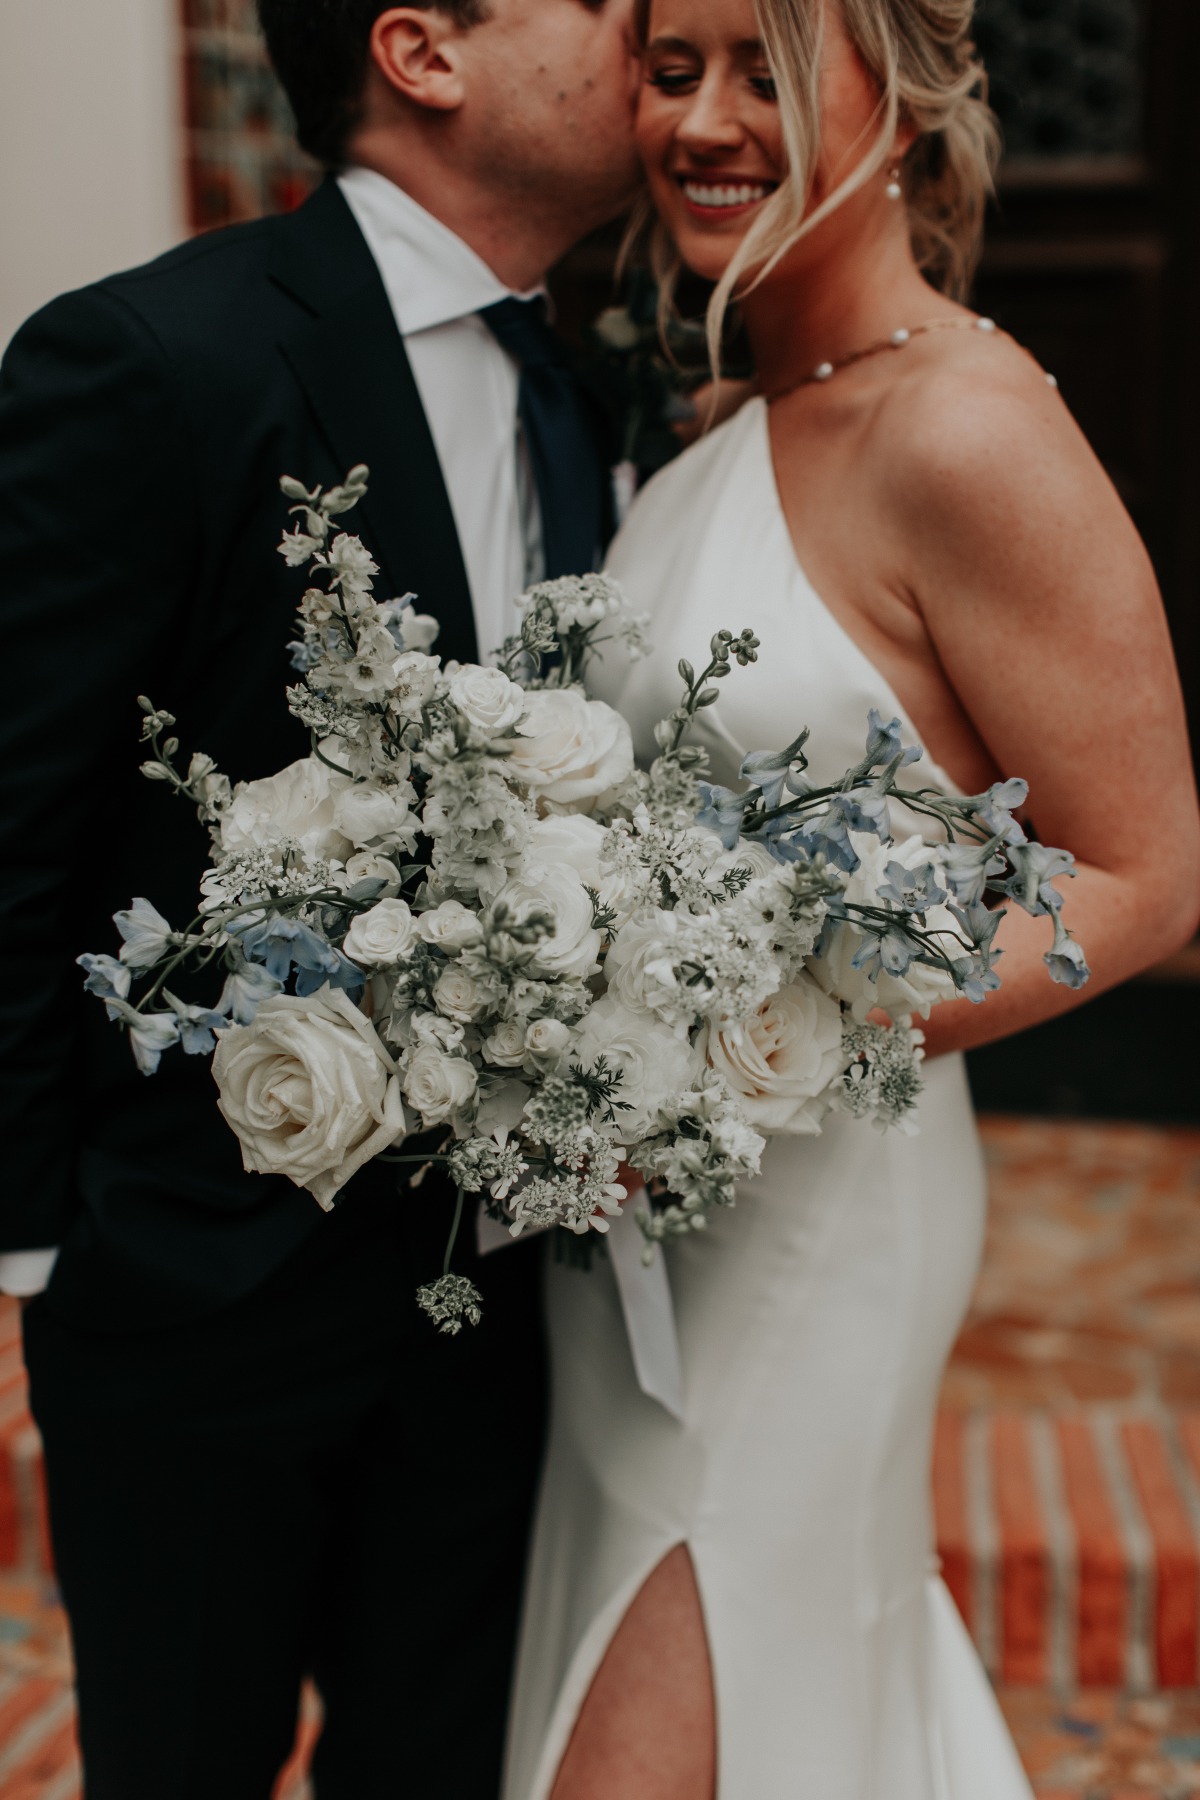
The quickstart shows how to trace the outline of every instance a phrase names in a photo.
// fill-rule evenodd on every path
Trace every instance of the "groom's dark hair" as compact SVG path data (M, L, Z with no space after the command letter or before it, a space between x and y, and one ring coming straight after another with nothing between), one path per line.
M257 0L257 9L271 62L292 106L301 147L327 167L338 168L343 163L349 137L360 120L369 62L371 34L377 18L397 4L397 0ZM489 0L399 0L420 9L444 12L459 28L467 29L489 17Z

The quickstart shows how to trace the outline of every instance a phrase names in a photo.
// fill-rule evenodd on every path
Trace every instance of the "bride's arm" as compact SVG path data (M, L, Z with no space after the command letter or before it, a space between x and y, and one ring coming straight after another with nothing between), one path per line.
M908 435L908 454L888 496L904 512L910 596L919 608L944 671L999 771L1030 781L1029 819L1040 841L1075 853L1078 878L1064 883L1067 922L1085 947L1094 978L1081 995L1051 984L1042 961L1050 926L1011 907L998 935L1002 988L979 1007L962 1000L937 1007L926 1031L930 1055L981 1045L1057 1015L1181 948L1196 930L1200 900L1200 823L1183 703L1162 604L1149 559L1117 495L1058 397L1023 370L965 396L959 384L932 391Z

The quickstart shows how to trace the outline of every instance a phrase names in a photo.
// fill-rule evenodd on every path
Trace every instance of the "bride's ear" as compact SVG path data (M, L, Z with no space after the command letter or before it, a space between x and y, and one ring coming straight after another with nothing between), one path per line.
M415 105L434 111L452 112L462 105L465 89L457 42L458 34L452 21L437 8L423 9L400 7L380 13L371 32L370 49L373 64L395 94Z

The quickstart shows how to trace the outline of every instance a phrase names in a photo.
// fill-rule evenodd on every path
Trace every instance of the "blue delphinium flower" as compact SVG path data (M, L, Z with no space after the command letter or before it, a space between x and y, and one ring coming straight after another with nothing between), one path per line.
M1011 846L1008 855L1014 872L1001 886L1003 891L1033 917L1057 915L1063 904L1063 897L1052 884L1061 876L1074 876L1075 859L1071 853L1036 843Z
M970 803L974 808L986 829L1009 845L1021 845L1027 841L1025 832L1013 816L1013 812L1025 803L1028 797L1028 783L1018 777L993 784L986 794L974 797Z
M938 881L939 871L931 861L911 868L893 859L885 867L886 883L877 889L877 895L880 900L905 912L923 916L929 908L944 903L949 897Z
M175 936L169 923L146 898L135 898L129 909L114 914L114 921L124 941L120 954L121 961L136 970L151 968L172 944Z
M803 748L810 734L807 729L784 750L776 752L767 751L750 753L744 760L740 772L741 778L760 789L766 809L773 810L780 804L792 765L802 759Z
M259 964L245 964L227 976L216 1010L240 1025L250 1025L263 1001L283 991L283 984Z
M696 824L716 832L726 850L732 850L739 840L744 809L742 797L730 789L700 781L698 785L703 804L696 816Z
M921 759L924 754L920 746L903 744L901 722L897 717L885 724L880 713L874 708L869 710L865 760L862 766L863 773L875 768L892 766L896 769L907 766Z
M989 992L996 991L1001 985L999 976L990 968L984 968L977 959L963 957L952 962L952 967L957 987L960 993L974 1004L981 1004Z
M117 999L126 1000L130 992L132 977L129 967L107 954L89 954L76 957L77 964L85 970L85 990L105 1000Z
M179 1027L173 1014L143 1014L122 1000L113 1000L106 1003L110 1018L117 1019L126 1026L132 1051L138 1068L145 1075L150 1076L157 1072L163 1053L179 1042Z
M296 972L295 991L301 997L308 997L325 984L350 991L366 985L363 971L299 920L275 916L252 925L239 935L246 960L264 965L268 974L280 983L286 982L294 966Z
M955 843L939 848L938 855L942 876L947 886L959 902L967 906L981 903L986 893L989 880L1004 873L1006 866L1002 860L992 854L986 845Z
M183 1050L188 1055L210 1055L216 1048L216 1032L228 1028L229 1020L222 1014L214 1010L182 1002L164 989L163 997L174 1013Z
M871 933L864 941L852 960L852 967L867 974L869 979L876 979L881 970L889 976L900 977L906 973L914 959L914 946L901 928L894 926L881 929L862 920L863 928Z

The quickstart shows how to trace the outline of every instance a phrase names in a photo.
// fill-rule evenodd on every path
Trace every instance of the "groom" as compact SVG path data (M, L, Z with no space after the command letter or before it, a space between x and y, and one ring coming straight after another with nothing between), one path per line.
M244 1175L203 1061L177 1057L146 1083L73 964L80 951L113 948L112 912L144 893L173 918L191 915L207 846L193 814L139 776L137 693L175 711L185 749L207 750L234 779L264 775L307 750L283 698L298 579L274 552L283 521L280 474L328 485L359 461L371 467L370 498L352 520L382 567L381 594L415 592L440 619L444 657L485 656L512 628L511 597L532 579L593 565L608 528L607 467L543 315L543 273L579 236L620 211L633 185L629 0L468 0L387 9L369 0L259 0L269 47L308 147L331 175L299 213L204 237L143 268L56 301L19 332L0 371L0 627L9 679L0 713L0 1112L7 1173L0 1201L0 1285L23 1295L32 1402L45 1442L56 1562L73 1629L88 1800L266 1800L292 1742L301 1677L315 1675L327 1716L313 1766L318 1800L495 1800L520 1581L542 1433L543 1372L535 1257L518 1246L484 1270L485 1323L455 1340L438 1337L414 1306L414 1288L438 1271L451 1209L432 1183L412 1196L368 1169L330 1219L288 1183Z

